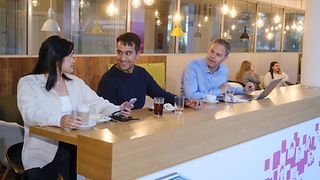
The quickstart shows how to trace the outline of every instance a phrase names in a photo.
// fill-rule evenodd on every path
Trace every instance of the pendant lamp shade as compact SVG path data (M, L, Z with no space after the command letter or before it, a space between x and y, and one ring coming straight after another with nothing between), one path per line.
M179 36L179 37L184 35L184 33L181 28L177 25L176 25L174 29L172 31L170 35L173 36Z
M41 31L59 32L60 30L60 28L57 22L53 19L54 11L52 7L52 0L50 0L50 7L48 11L48 18L44 23L41 29Z
M244 26L244 32L241 34L240 39L243 40L249 39L249 36L247 32L247 28L248 27Z

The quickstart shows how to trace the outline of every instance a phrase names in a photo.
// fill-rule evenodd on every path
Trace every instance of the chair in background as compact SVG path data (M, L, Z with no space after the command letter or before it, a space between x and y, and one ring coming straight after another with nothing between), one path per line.
M10 96L6 96L0 97L0 119L4 120L8 122L15 122L22 126L23 126L23 120L18 109L17 104L17 97L16 95L12 95Z
M6 152L6 157L10 166L15 173L16 175L16 179L21 179L21 177L24 177L25 173L25 171L22 163L21 156L22 152L23 142L22 142L15 144L9 147Z
M228 84L231 86L238 88L242 88L246 85L242 83L237 81L228 80Z
M22 126L21 126L16 123L8 122L1 120L0 121L0 158L1 164L5 166L7 168L6 169L3 176L2 175L1 180L4 180L6 177L10 169L10 165L7 160L6 156L6 152L8 148L15 144L23 141L24 130ZM18 157L21 158L21 155Z

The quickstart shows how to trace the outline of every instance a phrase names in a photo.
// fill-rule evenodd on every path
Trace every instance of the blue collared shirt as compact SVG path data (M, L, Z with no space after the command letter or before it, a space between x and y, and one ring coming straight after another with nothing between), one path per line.
M213 73L210 71L204 58L198 59L189 63L185 69L184 74L182 80L182 92L186 98L191 99L204 99L204 95L210 94L221 95L220 86L228 81L227 76L228 78L228 67L224 64L220 64L217 70ZM243 90L240 88L231 87L233 88L236 94L243 94Z

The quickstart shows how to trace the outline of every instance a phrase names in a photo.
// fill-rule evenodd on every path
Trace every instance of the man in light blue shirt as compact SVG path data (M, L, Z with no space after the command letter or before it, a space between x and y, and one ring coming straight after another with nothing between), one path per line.
M195 60L188 64L184 72L182 80L182 91L186 98L200 99L204 99L204 95L210 94L219 95L224 94L225 91L230 88L234 90L235 94L240 94L249 93L253 91L254 87L252 83L247 83L244 89L240 88L232 87L227 84L228 70L227 66L224 64L222 64L227 58L231 51L231 47L230 43L225 40L221 39L217 39L211 45L205 58Z

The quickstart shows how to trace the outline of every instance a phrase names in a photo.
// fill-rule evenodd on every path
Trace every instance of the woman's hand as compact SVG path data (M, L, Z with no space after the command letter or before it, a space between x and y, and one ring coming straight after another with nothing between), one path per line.
M194 109L203 109L204 107L203 101L195 99L186 99L185 104L186 106Z
M63 115L61 118L60 123L60 127L62 128L73 129L77 129L82 125L81 118L82 117L77 116L67 115Z
M120 105L120 109L121 115L123 115L125 117L129 117L131 113L131 108L132 110L133 106L129 106L127 101L125 102Z

